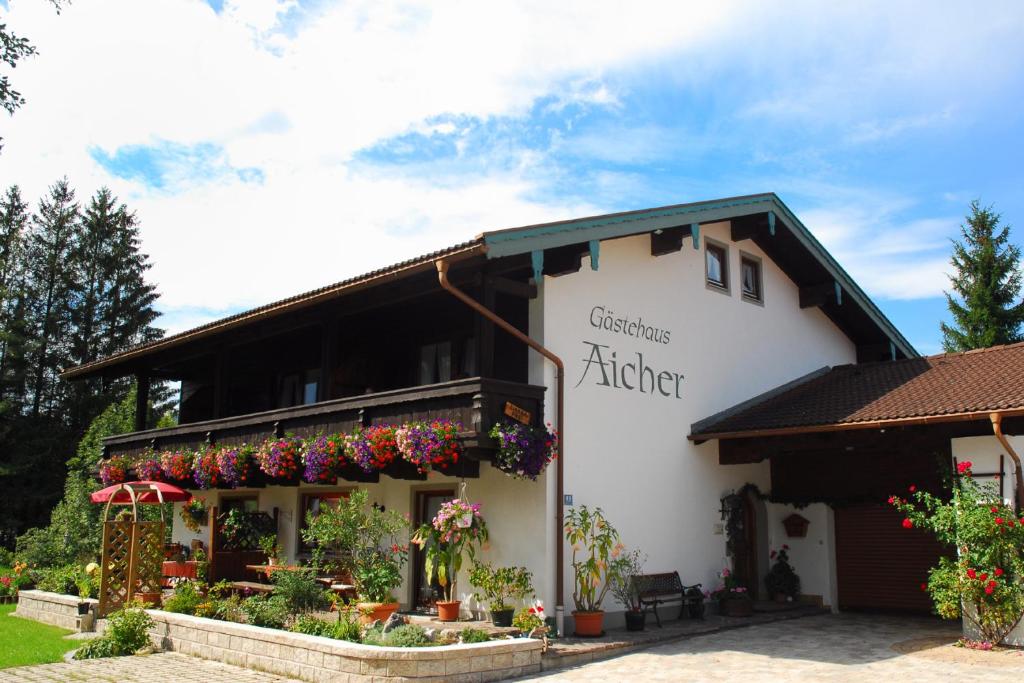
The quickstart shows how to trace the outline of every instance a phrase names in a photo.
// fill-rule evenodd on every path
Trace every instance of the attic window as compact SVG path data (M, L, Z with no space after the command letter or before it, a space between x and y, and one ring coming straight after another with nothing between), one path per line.
M727 248L723 245L707 240L705 240L706 280L709 286L721 290L728 290L728 271Z
M762 272L762 267L760 259L746 254L741 254L740 263L741 290L742 296L745 300L756 302L763 302Z

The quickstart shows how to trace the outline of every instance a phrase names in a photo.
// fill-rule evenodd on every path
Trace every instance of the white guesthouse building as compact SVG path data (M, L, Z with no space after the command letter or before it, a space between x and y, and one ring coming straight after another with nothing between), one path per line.
M922 534L905 536L883 500L911 483L937 485L941 464L964 450L985 452L996 468L1001 450L981 405L975 420L909 420L933 408L905 408L935 388L885 401L942 362L922 359L775 194L763 194L488 232L466 243L247 312L67 371L68 378L137 376L144 400L149 382L169 379L183 382L179 427L145 430L106 440L107 455L137 459L168 450L238 444L292 432L306 438L369 424L450 416L463 422L467 457L457 469L420 476L404 467L327 483L193 490L212 507L265 511L275 519L278 537L290 561L309 555L300 535L306 514L360 486L374 502L423 522L465 482L465 497L481 504L492 536L483 559L530 568L539 599L573 610L571 550L562 540L559 514L569 506L601 507L627 546L645 552L647 572L678 571L683 582L715 589L721 569L730 565L761 595L771 551L787 543L806 599L834 609L875 608L923 611L928 607L918 588L922 574L941 551ZM488 464L495 445L485 433L510 405L560 429L565 453L535 481L515 479ZM416 555L396 596L406 610L430 603L431 595ZM495 324L504 320L564 363L561 425L555 364ZM245 560L214 556L221 578L243 578ZM192 533L175 523L174 541L213 543L216 528ZM726 530L730 510L743 522L732 558L726 554ZM782 521L795 514L806 520L806 535L789 537ZM475 608L468 580L459 584L465 608ZM609 598L605 605L613 625L622 609ZM1012 459L1003 458L1003 479L1012 480ZM456 294L439 283L438 270L445 271ZM462 291L487 314L458 298ZM891 565L905 555L903 575ZM876 589L883 572L888 589Z

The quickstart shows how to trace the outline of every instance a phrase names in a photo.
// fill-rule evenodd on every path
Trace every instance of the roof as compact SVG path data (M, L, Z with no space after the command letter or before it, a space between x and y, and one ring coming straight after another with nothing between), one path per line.
M809 375L779 391L773 391L693 425L690 439L734 438L838 429L868 428L877 426L977 419L986 419L991 412L1024 411L1024 342L970 351L899 360L840 366Z
M841 316L857 316L860 326L868 325L877 341L885 339L894 356L918 356L912 346L774 193L766 193L632 211L484 232L472 240L401 262L397 264L230 316L189 330L136 346L110 356L66 370L61 375L66 379L79 379L104 372L109 373L152 354L275 316L344 296L358 290L431 269L438 258L459 259L482 255L490 259L527 254L543 254L544 250L582 243L597 244L602 240L687 226L699 236L699 225L758 215L766 217L775 247L771 257L792 262L798 250L816 268L816 277L834 285L839 303L828 313L837 324L842 324ZM539 270L538 259L533 260L535 270ZM842 307L843 299L854 305ZM777 222L781 228L775 239Z

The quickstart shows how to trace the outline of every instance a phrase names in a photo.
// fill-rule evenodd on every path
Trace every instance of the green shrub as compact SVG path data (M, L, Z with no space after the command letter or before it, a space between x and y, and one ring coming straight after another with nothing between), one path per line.
M358 622L350 618L347 614L342 614L337 621L330 621L308 615L301 615L292 626L290 630L294 632L353 642L361 642L361 628Z
M242 601L237 595L231 595L225 598L215 598L211 590L210 595L196 605L194 616L241 623L247 620Z
M14 552L4 547L0 547L0 568L9 568L13 566L14 562Z
M423 647L431 644L423 628L413 624L404 624L384 635L380 627L368 630L364 637L363 642L370 645L397 647Z
M130 655L150 644L148 631L154 624L149 615L140 606L131 606L114 613L109 618L106 630L102 637L92 640L75 652L74 659L82 659Z
M253 625L279 629L283 627L291 615L287 603L282 597L275 595L268 597L261 595L255 595L241 602L241 610L246 616L249 623Z
M490 641L490 635L484 630L470 627L462 630L460 635L462 643L478 643Z
M40 590L63 594L78 595L78 582L85 576L82 568L75 564L70 564L50 568L37 570L36 587Z
M191 581L183 581L175 587L173 595L163 601L163 610L168 612L195 615L198 605L206 600L200 593L195 582Z
M329 604L327 593L320 584L316 582L312 570L305 569L294 571L276 571L272 573L272 580L274 584L273 595L284 601L290 614L300 614L319 609L326 608Z

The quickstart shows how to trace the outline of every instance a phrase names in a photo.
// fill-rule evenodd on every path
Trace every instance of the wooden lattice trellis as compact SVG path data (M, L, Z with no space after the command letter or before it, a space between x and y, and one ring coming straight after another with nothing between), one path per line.
M159 596L165 527L164 521L138 521L135 497L132 492L132 519L106 520L110 507L108 502L104 515L100 594L98 610L101 617L120 609L138 597Z

